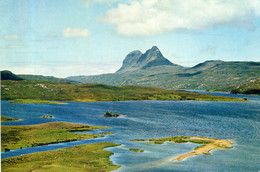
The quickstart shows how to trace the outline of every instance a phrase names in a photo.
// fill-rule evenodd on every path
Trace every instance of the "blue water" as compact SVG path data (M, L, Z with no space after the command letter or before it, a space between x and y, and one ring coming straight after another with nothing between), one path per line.
M10 157L35 152L50 150L82 144L109 141L122 144L121 146L107 149L116 153L109 158L116 164L123 165L117 172L126 171L206 171L260 171L260 165L260 96L231 95L224 93L207 93L208 94L226 95L235 97L248 98L251 102L215 102L193 101L140 101L118 102L93 102L89 103L69 102L65 105L55 105L11 104L1 100L2 110L2 115L23 119L19 121L2 123L2 125L28 125L56 121L62 121L112 127L108 130L97 131L95 132L110 131L115 134L102 138L65 143L36 147L20 149L2 153L2 158ZM199 145L190 143L181 144L167 143L160 145L148 144L140 142L130 142L131 139L160 137L179 136L177 135L196 136L202 136L223 139L228 139L232 141L234 148L229 150L218 150L212 151L212 155L201 155L188 158L181 162L171 162L171 159L192 150ZM105 118L101 115L106 111L116 111L127 116L118 118ZM129 151L128 148L137 148L145 150L145 153L140 153ZM49 119L39 118L44 115L53 115L55 119Z

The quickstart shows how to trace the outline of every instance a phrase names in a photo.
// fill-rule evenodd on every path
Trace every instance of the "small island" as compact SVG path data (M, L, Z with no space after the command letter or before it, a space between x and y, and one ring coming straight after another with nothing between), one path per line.
M119 117L126 116L121 114L120 113L119 115L117 111L113 112L110 112L108 111L104 113L103 116L104 117Z
M12 118L12 117L1 116L1 122L5 122L14 121L20 121L21 119Z
M44 115L46 116L41 116L41 118L47 118L51 119L55 118L51 115Z
M182 136L178 136L174 137L157 138L149 139L136 139L131 141L138 142L146 142L156 144L163 144L164 142L183 143L192 142L190 143L203 144L200 146L195 148L194 151L186 153L177 157L171 161L181 161L186 158L191 156L200 155L210 155L210 151L212 150L223 149L231 149L234 147L228 147L231 145L231 141L227 140L218 139L202 137L198 137Z
M143 153L144 151L144 150L132 148L129 148L129 150L135 152L139 152Z

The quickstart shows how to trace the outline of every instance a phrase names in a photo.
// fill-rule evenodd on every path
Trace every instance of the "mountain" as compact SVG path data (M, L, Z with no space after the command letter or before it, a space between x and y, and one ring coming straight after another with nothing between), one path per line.
M260 62L247 62L233 61L227 62L219 60L212 60L201 63L192 67L185 67L174 64L165 58L157 47L154 47L148 50L143 54L139 51L134 51L128 54L125 59L121 68L116 72L111 74L107 74L88 76L72 76L67 78L67 79L85 83L100 83L114 85L129 85L152 86L167 89L183 89L200 90L223 91L228 91L240 85L246 84L251 80L255 80L259 79L260 73Z
M140 69L145 69L150 67L157 66L167 65L174 66L174 64L164 57L158 48L159 47L153 46L152 48L148 50L143 54L142 55L141 51L137 50L131 52L125 57L122 67L116 72L118 73L134 71Z
M16 81L20 80L24 80L24 79L14 74L10 71L6 70L2 71L1 72L1 80L16 80Z

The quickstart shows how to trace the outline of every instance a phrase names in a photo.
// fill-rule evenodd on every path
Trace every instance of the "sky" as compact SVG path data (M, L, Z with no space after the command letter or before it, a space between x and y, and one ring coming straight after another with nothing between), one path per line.
M153 46L157 46L165 57L175 64L189 67L208 60L239 61L260 61L260 0L135 0L5 0L0 2L0 70L9 70L17 74L32 74L61 77L80 75L92 75L115 72L120 68L126 55L135 49L144 52Z

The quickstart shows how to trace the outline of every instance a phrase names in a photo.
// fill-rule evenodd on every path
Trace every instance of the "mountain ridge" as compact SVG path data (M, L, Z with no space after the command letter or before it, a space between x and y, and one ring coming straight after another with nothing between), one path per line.
M84 83L100 83L120 86L121 85L129 85L150 86L168 89L206 90L217 91L229 91L235 87L247 83L251 80L259 79L260 73L260 62L246 61L245 62L235 61L209 60L198 64L192 67L184 67L170 62L170 65L165 64L159 65L153 65L149 66L149 62L146 61L145 65L133 66L139 61L137 60L144 61L141 57L143 55L138 49L129 53L124 60L122 67L117 72L109 74L94 75L88 76L71 76L66 78L72 80ZM153 52L160 50L155 46L145 52L146 56L153 48ZM160 57L159 52L156 57Z

